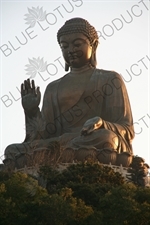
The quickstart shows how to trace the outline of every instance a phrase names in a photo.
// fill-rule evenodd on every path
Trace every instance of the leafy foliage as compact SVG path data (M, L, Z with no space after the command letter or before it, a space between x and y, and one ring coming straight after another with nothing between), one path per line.
M82 164L72 165L67 169L60 172L49 167L42 167L40 171L40 178L45 180L47 184L46 189L39 186L38 181L29 175L21 173L14 173L10 174L5 172L0 172L0 225L24 225L28 224L37 225L136 225L149 225L150 217L150 189L146 188L138 187L131 183L126 183L119 173L115 173L111 168L102 166L95 163Z
M0 225L21 225L31 224L34 225L50 225L48 224L57 225L62 225L74 223L84 220L85 218L93 213L92 207L85 205L84 201L78 198L74 198L72 195L72 190L67 188L62 189L60 194L49 195L45 189L39 186L37 181L26 174L19 173L15 173L10 176L6 176L1 171L0 178L1 182L0 183ZM5 179L2 180L3 176Z
M146 199L150 199L150 188L142 188L138 187L131 183L126 183L123 177L118 173L114 172L114 170L109 167L105 167L99 164L95 163L82 163L77 165L73 164L61 173L49 167L42 167L40 173L47 181L47 189L49 194L60 193L61 189L65 187L72 189L74 197L82 199L86 205L92 206L94 212L90 216L85 219L85 224L98 224L107 225L111 224L118 225L148 225L150 220L150 216L149 212L150 206L150 202Z

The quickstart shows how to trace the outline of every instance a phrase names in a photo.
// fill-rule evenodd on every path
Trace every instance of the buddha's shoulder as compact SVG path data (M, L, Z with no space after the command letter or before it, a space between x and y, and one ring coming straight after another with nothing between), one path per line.
M111 70L97 69L96 70L96 74L100 76L102 76L106 78L116 77L121 78L121 75L115 71Z

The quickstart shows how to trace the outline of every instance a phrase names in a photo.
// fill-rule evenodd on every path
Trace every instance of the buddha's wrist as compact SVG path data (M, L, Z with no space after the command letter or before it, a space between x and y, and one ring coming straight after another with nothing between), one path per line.
M39 107L35 107L37 108L34 108L30 110L24 109L25 115L31 118L33 117L37 117L35 116L37 115L39 111Z
M98 122L94 124L94 130L97 129L101 128L103 125L103 120L101 118L100 116Z
M100 117L101 123L101 127L103 127L104 123L103 119L101 118Z

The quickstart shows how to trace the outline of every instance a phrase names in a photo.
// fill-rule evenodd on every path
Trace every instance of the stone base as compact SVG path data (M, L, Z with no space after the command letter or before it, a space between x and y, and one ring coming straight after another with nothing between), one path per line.
M30 174L36 177L39 177L38 171L41 166L50 166L61 171L61 170L66 169L69 165L76 164L82 162L92 162L99 163L105 166L111 166L115 172L119 172L123 175L125 179L139 186L149 186L150 181L148 175L149 165L145 163L144 159L140 157L133 156L126 152L123 152L119 154L115 151L111 149L106 148L101 150L97 150L94 148L89 149L81 147L77 151L71 148L67 148L63 150L57 145L49 149L45 148L37 149L31 154L21 154L16 156L15 160L9 159L4 159L4 164L0 164L0 171L6 171L11 172L18 171Z
M13 171L16 167L16 169L20 169L25 167L33 167L37 165L40 166L47 166L56 165L60 163L71 163L76 162L74 163L90 161L95 162L99 162L103 164L110 164L119 166L121 165L124 167L129 167L129 166L132 162L132 155L128 153L125 152L118 154L115 150L106 148L101 150L97 150L94 148L89 149L82 147L77 150L75 150L71 148L61 149L59 145L58 144L56 145L52 145L49 149L47 148L41 148L34 150L32 154L21 154L17 156L14 160L10 159L5 159L4 162L4 168L2 169Z

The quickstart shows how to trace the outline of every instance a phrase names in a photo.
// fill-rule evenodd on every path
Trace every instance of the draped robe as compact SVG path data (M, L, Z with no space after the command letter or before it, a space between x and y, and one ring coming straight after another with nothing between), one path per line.
M132 139L134 138L134 134L132 114L129 100L126 88L124 83L120 75L113 71L107 71L98 69L94 69L82 85L80 83L84 77L86 73L73 74L73 76L69 73L63 77L49 84L45 92L42 111L42 117L46 123L46 138L53 137L59 137L61 136L67 147L67 141L72 143L70 144L75 147L82 145L92 145L96 146L96 141L100 139L101 133L97 130L91 135L87 135L87 137L81 137L80 132L82 128L84 123L89 119L97 116L101 117L103 121L103 125L101 129L105 129L110 131L114 133L118 138L119 142L117 147L117 151L120 152L126 151L132 153ZM68 79L72 80L72 86L68 92L67 83ZM70 91L73 86L74 88L74 82L77 83L77 87ZM59 90L64 88L64 92ZM70 102L69 99L73 99ZM74 81L74 76L76 78Z
M134 137L133 120L129 99L125 85L120 75L113 71L109 71L98 69L91 69L87 71L80 71L76 73L70 72L63 77L49 84L46 89L43 100L43 106L41 112L38 110L37 114L35 118L26 118L26 128L27 132L25 140L23 143L10 145L5 149L5 158L12 158L16 155L21 153L30 152L39 147L47 147L51 141L56 140L64 147L70 147L77 149L82 146L89 148L94 147L101 148L108 142L113 143L113 138L117 137L118 143L114 148L118 153L123 152L128 152L132 154L132 141ZM94 118L95 117L101 117L103 121L103 125L99 129L94 131L90 134L85 136L81 136L80 133L84 123L89 119ZM40 119L44 125L44 129L41 133L40 137L36 135L40 131L34 127L34 119ZM35 139L31 139L31 129L35 134ZM32 119L33 121L33 127L32 124Z

